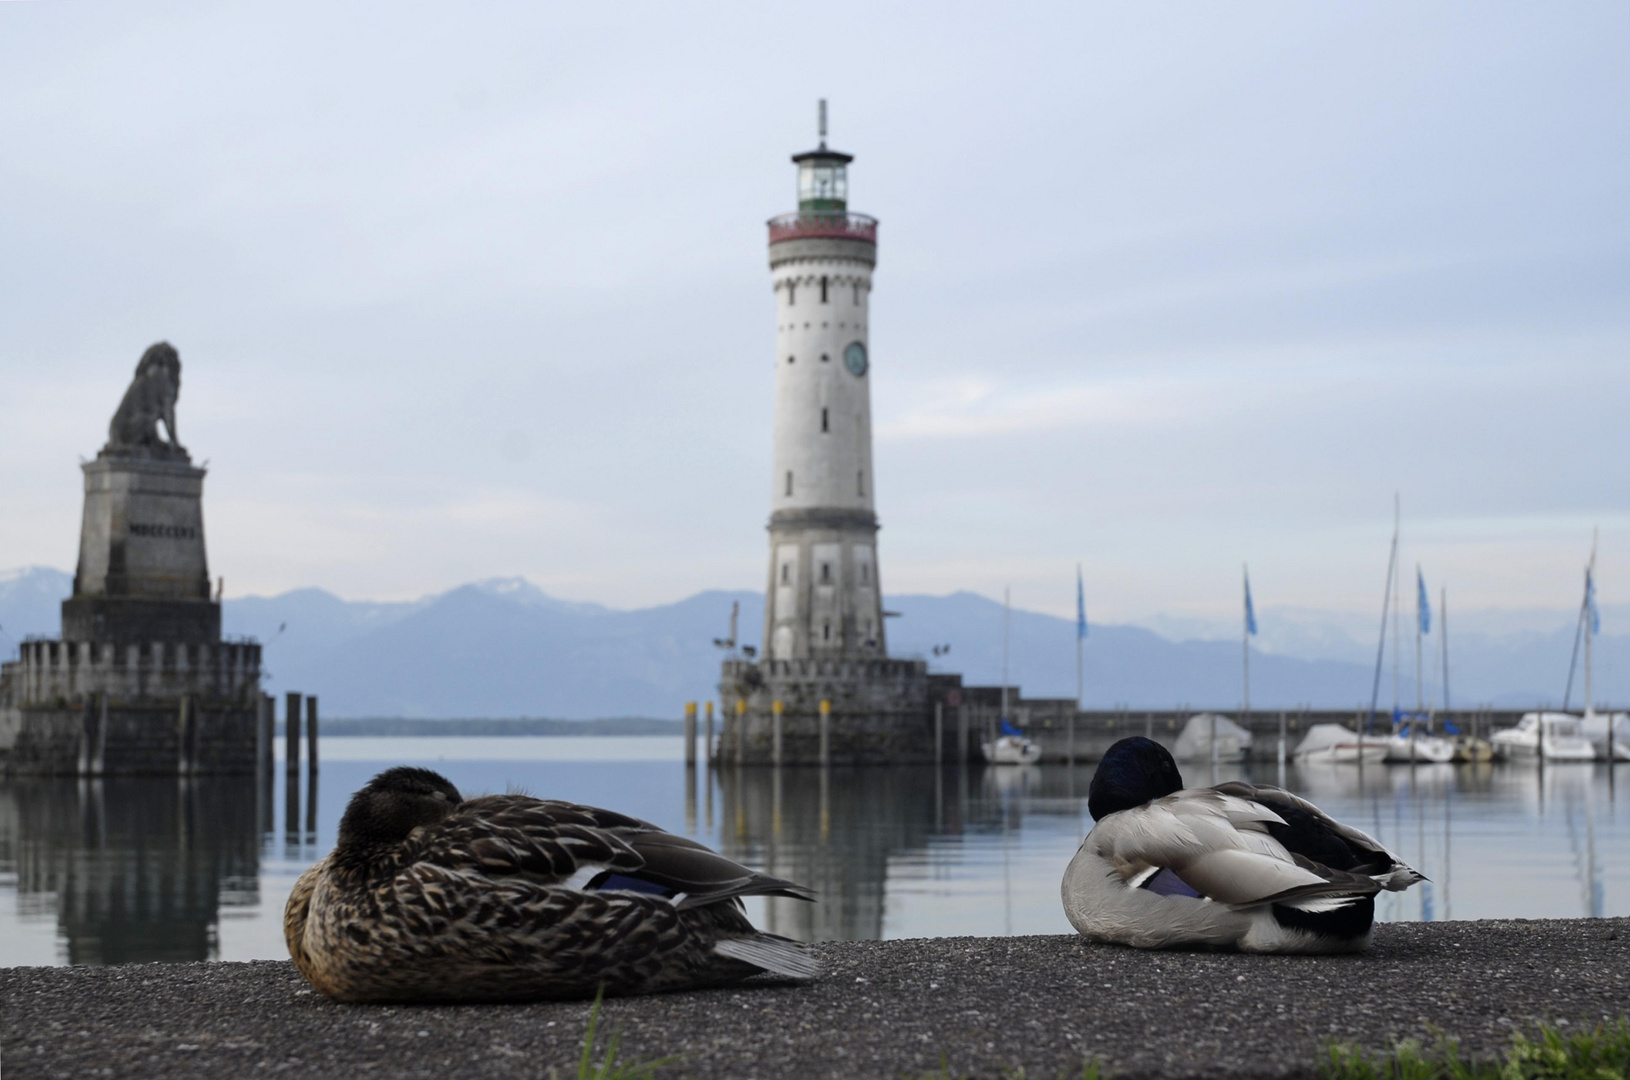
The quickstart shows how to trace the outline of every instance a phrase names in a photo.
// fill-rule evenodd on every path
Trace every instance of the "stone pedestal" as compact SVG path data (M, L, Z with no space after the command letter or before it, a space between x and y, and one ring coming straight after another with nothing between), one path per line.
M63 640L129 643L160 641L193 644L220 641L220 606L212 600L205 545L201 499L205 470L180 460L106 452L84 466L85 496L80 552L72 597L63 603Z
M788 765L820 764L820 701L831 702L829 722L830 757L832 764L889 764L933 761L934 748L930 688L926 662L917 659L724 661L719 689L726 722L717 757L726 763L775 764L775 702L781 702L781 763ZM745 712L736 713L737 701L745 702Z

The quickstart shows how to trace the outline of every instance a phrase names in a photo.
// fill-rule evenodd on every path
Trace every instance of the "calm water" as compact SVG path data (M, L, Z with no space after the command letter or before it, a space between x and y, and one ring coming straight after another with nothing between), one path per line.
M938 771L928 767L852 770L701 770L688 785L678 738L326 739L315 807L301 787L293 822L280 768L268 808L246 779L0 780L0 965L284 957L280 913L296 876L331 846L347 795L386 764L417 763L439 769L467 794L519 790L616 808L699 838L743 861L818 888L820 903L751 900L748 911L763 927L807 940L1070 932L1057 900L1060 874L1091 823L1083 803L1092 765ZM1334 815L1376 835L1433 880L1403 895L1383 894L1378 913L1387 920L1630 915L1630 765L1610 781L1606 765L1455 766L1288 769L1284 781ZM1224 768L1220 777L1276 782L1276 768ZM1189 783L1211 783L1208 767L1190 766Z

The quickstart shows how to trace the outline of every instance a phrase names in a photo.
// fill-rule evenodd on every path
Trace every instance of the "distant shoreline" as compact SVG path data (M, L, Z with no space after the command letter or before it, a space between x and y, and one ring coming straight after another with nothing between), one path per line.
M319 736L445 737L538 736L629 736L682 735L683 721L632 717L580 721L534 718L488 719L423 719L387 718L321 719L319 726ZM280 721L276 726L278 738L286 737L285 725Z

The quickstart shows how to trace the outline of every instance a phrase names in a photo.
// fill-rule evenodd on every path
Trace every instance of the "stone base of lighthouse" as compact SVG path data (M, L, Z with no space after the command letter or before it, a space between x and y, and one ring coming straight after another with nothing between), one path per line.
M725 724L716 751L719 762L734 764L776 764L775 702L781 702L781 764L821 764L820 702L831 702L828 723L829 759L832 764L891 764L933 761L934 755L933 705L926 661L897 659L774 659L755 662L740 660L724 661L719 688ZM745 710L738 713L738 702L745 703Z

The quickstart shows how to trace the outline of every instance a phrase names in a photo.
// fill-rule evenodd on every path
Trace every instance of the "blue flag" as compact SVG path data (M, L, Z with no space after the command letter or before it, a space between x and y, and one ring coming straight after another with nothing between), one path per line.
M1592 570L1587 568L1586 577L1585 601L1590 623L1590 633L1595 634L1600 634L1600 620L1596 600Z
M1088 627L1086 616L1084 598L1084 587L1080 568L1078 564L1077 613L1077 622L1076 626L1078 639L1086 639L1088 635Z
M1244 609L1246 629L1249 635L1257 635L1257 626L1249 581L1248 570L1244 574Z
M1431 609L1427 590L1421 570L1417 566L1417 577L1418 589L1417 602L1419 626L1421 634L1429 634L1431 627Z

